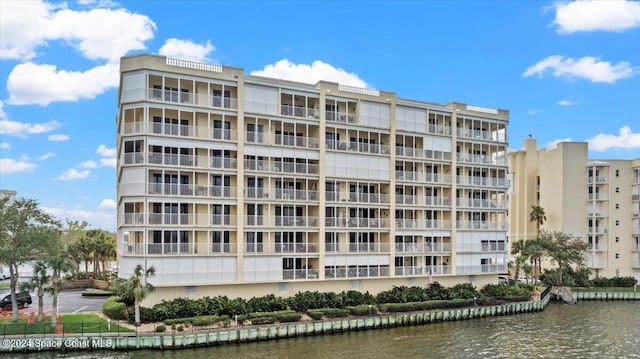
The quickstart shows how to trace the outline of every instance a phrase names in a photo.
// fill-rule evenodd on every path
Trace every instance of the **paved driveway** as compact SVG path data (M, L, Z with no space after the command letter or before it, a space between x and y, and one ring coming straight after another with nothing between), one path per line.
M106 297L84 297L81 295L84 290L66 290L60 292L58 298L59 305L58 306L60 313L76 313L97 312L101 312L102 306L106 299ZM38 297L32 292L31 294L33 302L30 306L20 310L24 313L37 313L38 307ZM43 298L45 315L46 314L50 313L52 305L52 297L50 293L46 292ZM0 298L2 298L10 293L10 289L0 290Z

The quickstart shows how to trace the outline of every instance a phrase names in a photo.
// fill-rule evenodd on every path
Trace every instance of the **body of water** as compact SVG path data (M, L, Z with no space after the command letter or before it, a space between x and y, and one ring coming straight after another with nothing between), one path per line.
M342 333L329 335L227 345L214 347L165 351L139 351L125 352L107 351L87 353L42 353L26 355L13 355L14 358L71 358L170 359L205 358L350 358L521 358L640 358L640 301L611 302L589 301L575 305L551 304L543 312L484 318L462 321L386 329Z

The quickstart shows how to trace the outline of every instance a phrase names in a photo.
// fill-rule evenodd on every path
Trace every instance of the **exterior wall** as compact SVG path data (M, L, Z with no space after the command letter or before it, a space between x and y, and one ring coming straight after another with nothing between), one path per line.
M281 287L338 290L350 282L366 283L366 290L379 291L399 282L434 280L451 283L496 280L498 274L506 272L507 111L482 108L459 103L442 105L397 98L394 93L321 82L314 85L244 75L242 69L175 60L152 54L122 58L118 128L118 229L120 273L127 277L137 264L157 269L152 282L160 287L157 296L175 293L235 293L247 297L279 291Z
M639 201L632 195L639 192L640 172L637 168L638 160L592 160L587 157L588 150L587 143L566 142L558 144L555 148L538 150L534 138L525 140L524 149L510 153L510 167L512 182L509 220L511 225L510 238L514 241L519 239L523 228L532 228L523 222L528 221L531 205L538 204L545 209L547 220L541 228L548 231L561 231L582 239L590 244L586 257L587 268L591 269L593 276L602 276L606 277L634 275L640 279L640 269L638 264L640 243L637 214L640 207ZM535 186L539 179L539 202L531 195L523 196L522 193Z

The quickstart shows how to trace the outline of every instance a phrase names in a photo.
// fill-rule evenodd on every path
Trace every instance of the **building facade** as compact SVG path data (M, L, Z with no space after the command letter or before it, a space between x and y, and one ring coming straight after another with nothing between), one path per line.
M128 276L137 264L156 267L156 275L151 281L158 287L149 301L180 296L224 295L247 297L269 294L288 296L303 290L338 291L354 289L376 293L396 285L424 285L436 280L444 284L496 282L497 275L506 271L507 134L508 112L456 103L444 105L397 98L394 93L321 82L314 85L246 75L242 69L190 62L152 55L140 55L122 58L120 68L119 111L117 118L117 180L119 264L120 275Z
M547 220L540 228L549 231L561 231L584 240L590 245L585 259L587 268L591 270L593 276L609 277L618 276L634 276L640 280L640 159L630 160L597 160L588 158L588 144L584 142L563 142L550 149L537 149L537 140L530 138L525 140L523 149L509 153L511 184L509 195L509 239L511 243L520 239L535 238L535 223L528 220L532 205L540 205L545 211Z

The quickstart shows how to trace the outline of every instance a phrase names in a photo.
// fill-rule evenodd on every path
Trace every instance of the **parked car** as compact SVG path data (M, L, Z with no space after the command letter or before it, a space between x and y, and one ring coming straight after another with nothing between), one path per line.
M31 296L28 291L24 291L16 293L17 299L17 303L19 307L32 304L32 300ZM10 296L10 294L6 296L0 301L0 307L1 309L12 308L11 294Z

